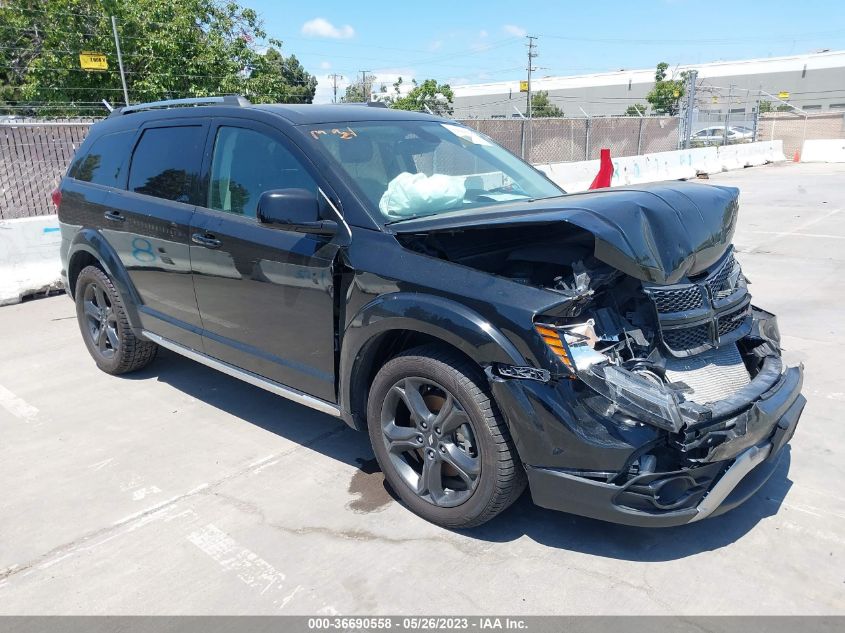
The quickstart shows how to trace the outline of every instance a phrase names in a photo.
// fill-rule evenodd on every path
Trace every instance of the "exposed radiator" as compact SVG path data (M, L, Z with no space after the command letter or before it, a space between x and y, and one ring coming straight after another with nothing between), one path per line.
M672 382L682 382L692 388L694 392L686 394L686 398L700 404L714 402L728 397L750 382L750 376L742 360L736 344L729 344L697 355L684 358L666 358L666 378Z

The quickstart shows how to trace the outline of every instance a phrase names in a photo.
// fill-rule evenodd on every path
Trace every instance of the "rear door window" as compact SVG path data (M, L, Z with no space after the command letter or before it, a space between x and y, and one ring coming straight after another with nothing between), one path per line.
M78 158L72 165L69 176L78 180L106 186L115 187L119 186L125 181L121 176L121 171L131 148L131 144L136 130L128 130L102 136L94 141L89 150L85 155Z
M128 187L131 191L164 199L187 203L194 202L202 149L205 138L203 126L173 126L146 129L136 147L131 162Z

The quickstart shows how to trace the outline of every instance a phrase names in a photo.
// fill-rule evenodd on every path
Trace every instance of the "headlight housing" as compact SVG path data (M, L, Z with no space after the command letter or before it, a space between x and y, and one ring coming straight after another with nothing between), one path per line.
M609 361L607 356L595 350L595 346L598 341L594 328L595 323L592 318L583 323L571 325L557 326L546 324L535 324L535 328L546 344L570 372L574 373L578 370L584 370L598 363Z

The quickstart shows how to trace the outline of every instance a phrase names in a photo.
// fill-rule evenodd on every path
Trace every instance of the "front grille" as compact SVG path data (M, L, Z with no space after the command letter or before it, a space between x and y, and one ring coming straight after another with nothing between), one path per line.
M680 352L695 350L709 344L711 340L709 324L704 324L687 328L683 328L671 330L663 330L662 335L665 345L672 350Z
M730 250L706 275L697 276L687 282L670 286L660 286L644 284L643 289L653 302L663 343L672 356L681 358L697 354L709 348L715 347L725 340L733 341L746 334L749 326L748 312L750 299L741 276L741 270Z
M748 307L747 305L734 312L719 316L717 322L718 335L721 338L726 336L733 332L743 325L748 314Z
M667 290L657 289L652 289L649 293L659 313L670 313L686 311L701 308L703 304L703 299L701 288L696 285L691 285L683 288Z
M714 298L723 298L733 293L737 289L735 288L736 278L733 274L737 266L736 261L731 253L718 270L707 279L706 284L710 292Z

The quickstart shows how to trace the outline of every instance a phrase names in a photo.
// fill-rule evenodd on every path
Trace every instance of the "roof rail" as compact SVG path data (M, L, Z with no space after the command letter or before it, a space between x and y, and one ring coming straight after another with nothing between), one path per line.
M245 97L238 95L227 95L223 96L217 96L193 98L174 99L143 103L126 106L116 109L108 116L112 117L142 111L153 109L218 104L243 107L251 104Z
M360 106L371 107L387 108L388 106L385 102L379 101L366 101L364 102L340 102L338 105Z

